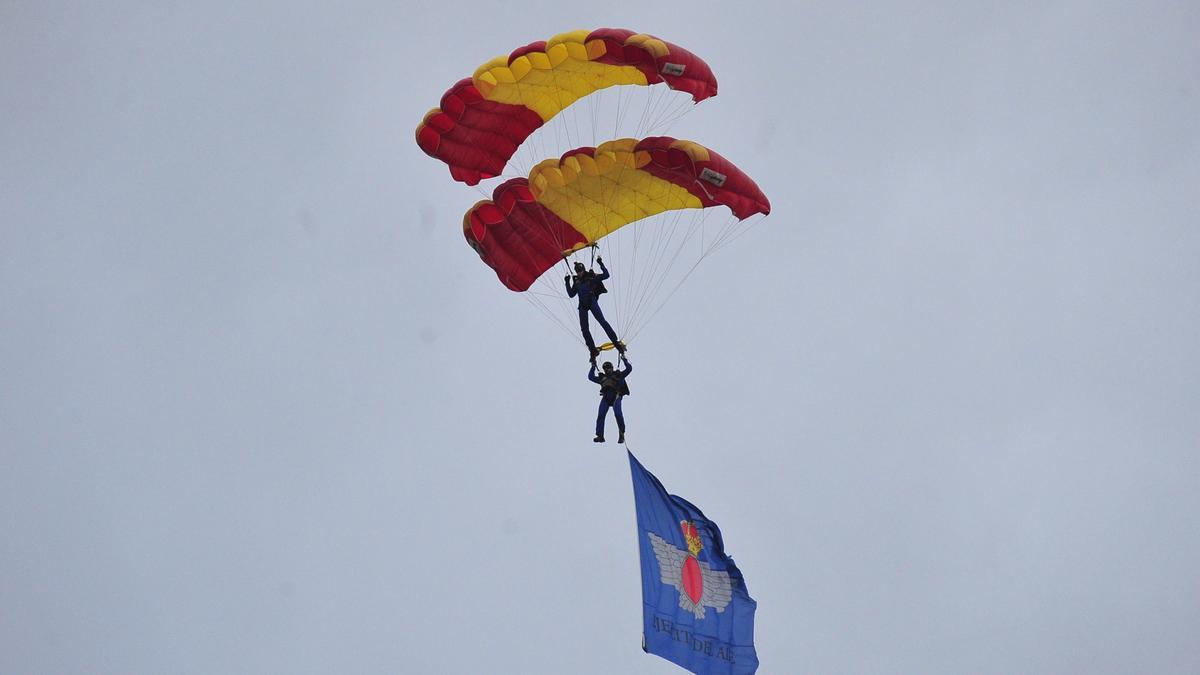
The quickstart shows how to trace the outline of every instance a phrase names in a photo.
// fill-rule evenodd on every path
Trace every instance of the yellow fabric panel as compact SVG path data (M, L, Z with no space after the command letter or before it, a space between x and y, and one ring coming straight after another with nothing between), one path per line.
M568 58L569 52L564 44L557 44L552 46L547 46L546 52L550 59L552 66L556 68Z
M596 148L595 156L610 159L615 163L626 168L640 168L650 162L650 154L645 151L634 151L639 140L630 138L607 141Z
M587 29L579 29L577 30L564 32L550 38L546 42L548 48L552 47L558 44L573 43L583 44L587 37L592 31Z
M568 171L588 173L594 168L593 176L610 174L627 169L636 169L646 165L651 160L648 152L634 150L638 141L634 139L619 139L603 143L595 149L592 156L582 155L573 155L565 160L547 159L536 165L529 174L529 183L535 198L540 192L552 187L561 187L567 183L563 171L564 164L572 168Z
M661 40L645 34L636 34L631 36L626 40L626 44L631 44L644 48L656 58L660 58L669 54L669 49L665 43Z
M520 81L527 75L529 71L533 69L528 56L523 55L514 60L509 66L515 81Z
M709 161L710 157L709 150L703 146L692 141L682 140L675 140L669 147L682 150L687 153L694 162L704 162Z
M543 52L532 52L523 56L528 59L533 68L539 70L548 70L552 68L548 55Z
M595 60L605 55L607 52L606 42L603 40L594 40L586 43L588 60Z
M548 40L545 52L530 52L508 63L508 57L503 56L492 59L480 66L473 75L473 82L484 98L501 103L521 105L534 110L545 122L580 98L598 90L617 85L647 85L645 75L635 67L597 63L593 61L607 53L604 40L585 41L590 31L581 30L560 34Z
M701 201L684 188L635 168L649 161L648 152L631 152L636 142L632 138L602 144L593 157L578 155L561 160L548 160L537 165L530 174L529 182L537 201L574 227L591 243L630 223L665 211L689 208L703 209Z

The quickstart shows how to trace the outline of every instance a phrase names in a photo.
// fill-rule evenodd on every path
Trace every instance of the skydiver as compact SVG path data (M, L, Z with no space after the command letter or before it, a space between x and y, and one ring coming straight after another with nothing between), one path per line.
M589 358L594 369L595 360L599 353L590 331L588 313L593 314L611 342L622 355L625 351L625 345L619 341L614 330L604 317L598 303L598 295L607 292L602 282L611 276L600 256L596 258L603 273L598 275L594 272L589 270L579 261L574 264L575 276L568 275L564 277L568 297L579 296L578 309L581 331L589 352Z
M615 371L611 362L607 361L603 364L603 373L597 374L595 360L592 361L588 376L591 381L600 384L601 401L599 407L596 425L596 435L593 441L599 443L605 442L603 433L607 414L610 406L613 410L619 431L618 443L624 443L625 424L622 411L621 402L623 397L630 394L625 380L632 371L632 365L623 353L619 358L626 366L623 370Z

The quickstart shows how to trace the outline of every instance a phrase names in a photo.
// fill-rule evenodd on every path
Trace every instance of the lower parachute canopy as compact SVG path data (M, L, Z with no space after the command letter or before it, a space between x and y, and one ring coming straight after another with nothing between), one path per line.
M539 277L569 253L585 247L631 223L667 211L726 206L739 221L756 214L768 215L771 205L756 183L727 159L697 143L668 137L621 139L573 150L556 159L546 160L534 167L527 178L514 178L495 188L492 199L479 202L464 216L464 233L468 242L508 289L519 292L528 290Z

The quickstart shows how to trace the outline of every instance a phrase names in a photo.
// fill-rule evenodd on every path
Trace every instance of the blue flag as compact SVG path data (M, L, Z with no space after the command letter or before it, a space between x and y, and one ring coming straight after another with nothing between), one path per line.
M731 558L725 554L720 530L697 507L680 497L668 494L662 484L629 452L629 458L636 506L643 595L643 650L658 655L698 675L747 675L756 672L758 661L753 642L753 623L756 603L749 595L742 575Z

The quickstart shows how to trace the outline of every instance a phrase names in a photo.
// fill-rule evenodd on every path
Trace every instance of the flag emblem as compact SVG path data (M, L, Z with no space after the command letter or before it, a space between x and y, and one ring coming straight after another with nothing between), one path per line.
M732 589L729 574L723 571L712 570L708 562L700 561L699 556L703 546L694 522L681 520L680 526L688 546L688 551L683 551L652 532L647 533L658 563L662 583L672 586L679 592L679 607L692 614L698 619L705 619L705 607L712 607L720 614L732 599Z

